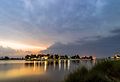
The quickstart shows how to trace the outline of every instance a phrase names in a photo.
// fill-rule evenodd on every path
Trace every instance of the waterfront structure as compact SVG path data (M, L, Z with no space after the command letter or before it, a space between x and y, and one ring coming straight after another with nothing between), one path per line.
M120 59L120 52L117 52L114 54L115 55L110 58L114 59Z
M25 60L34 61L48 60L52 60L50 59L55 60L67 60L65 59L69 60L67 59L77 60L75 59L80 60L95 60L96 58L97 57L89 56L82 56L82 57L78 55L70 56L64 55L60 55L56 54L54 55L46 54L48 55L44 54L40 54L36 55L30 54L32 55L27 55L25 56Z

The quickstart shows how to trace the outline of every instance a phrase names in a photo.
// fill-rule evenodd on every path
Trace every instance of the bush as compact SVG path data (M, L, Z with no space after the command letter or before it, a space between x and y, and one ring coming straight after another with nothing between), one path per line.
M66 82L120 82L120 61L103 61L105 62L101 62L95 65L92 69L88 70L88 69L84 67L80 68L73 72L69 74L65 80L63 81Z
M85 76L88 74L88 70L84 67L80 68L82 69L78 69L72 73L71 72L65 80L65 82L76 82L80 81L83 82L85 80Z

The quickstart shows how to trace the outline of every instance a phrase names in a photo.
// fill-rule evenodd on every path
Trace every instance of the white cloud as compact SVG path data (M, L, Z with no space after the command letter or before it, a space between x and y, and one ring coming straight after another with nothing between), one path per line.
M96 3L96 12L94 13L99 14L101 13L103 9L106 4L106 0L97 0Z
M28 54L32 54L33 52L32 51L28 51L20 50L21 49L17 50L16 50L10 47L6 47L0 46L0 57L8 56L11 57L23 57Z
M7 47L0 46L0 56L14 56L14 55L16 52L14 49Z
M24 7L28 10L33 11L34 7L32 3L32 0L22 0L24 4Z

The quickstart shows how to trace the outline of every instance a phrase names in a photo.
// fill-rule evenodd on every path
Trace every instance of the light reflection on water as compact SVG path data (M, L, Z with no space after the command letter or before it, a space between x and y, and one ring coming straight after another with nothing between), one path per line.
M49 61L0 61L0 82L57 82L55 81L59 82L64 79L64 75L65 76L72 71L78 68L79 67L86 66L89 70L95 63L95 61L89 61L73 60L58 60L54 61L53 60Z

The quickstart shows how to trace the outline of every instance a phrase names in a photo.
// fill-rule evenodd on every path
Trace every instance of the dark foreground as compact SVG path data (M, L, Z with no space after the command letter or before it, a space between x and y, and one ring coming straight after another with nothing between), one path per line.
M93 68L89 70L84 67L80 68L77 70L71 73L65 78L64 82L120 82L120 60L113 61L109 60L105 61L104 61L96 64Z

